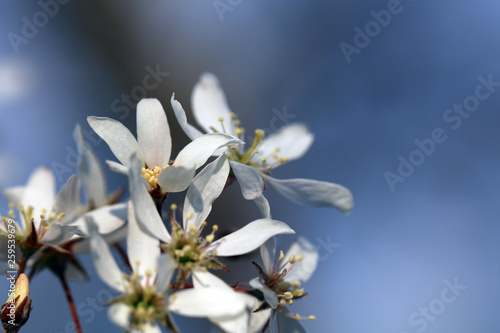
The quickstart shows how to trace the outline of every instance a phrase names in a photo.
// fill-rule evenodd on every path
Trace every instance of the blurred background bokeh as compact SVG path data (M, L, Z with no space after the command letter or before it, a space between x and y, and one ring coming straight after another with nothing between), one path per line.
M72 130L78 122L90 133L86 120L88 115L105 116L120 120L135 132L135 100L145 95L158 98L164 106L173 131L175 152L189 141L176 124L169 102L172 92L190 113L190 92L202 72L209 71L218 75L229 103L247 129L281 127L292 120L306 123L317 138L309 152L301 159L274 171L276 178L304 177L340 183L353 191L355 208L347 218L336 211L296 206L270 189L265 193L272 205L273 218L284 221L319 247L321 258L317 271L305 287L309 295L293 305L295 312L316 315L317 321L303 323L312 332L366 333L461 332L498 333L500 306L500 252L498 211L500 194L500 72L500 3L491 0L443 1L380 0L374 1L273 1L225 0L205 1L44 0L38 1L2 1L0 10L0 188L24 184L33 168L44 165L56 172L59 189L74 171ZM73 329L62 289L48 271L32 280L33 312L22 332L73 333ZM96 277L88 255L82 258L91 276L91 283L71 283L81 313L84 332L121 332L109 322L103 304L111 295L106 286ZM235 184L215 205L212 219L239 227L259 216L253 204L240 199ZM229 261L235 268L225 277L229 283L250 280L256 273L246 259ZM428 156L417 153L417 141L427 140L439 127L447 138ZM205 320L177 320L186 332L209 332ZM398 166L411 155L417 165L411 175L398 175ZM141 89L144 77L151 71L160 72L154 89ZM126 184L126 178L106 170L111 190ZM102 159L115 159L105 143L92 146ZM281 237L279 245L285 250L294 237ZM7 299L8 281L0 279L0 288ZM447 110L465 102L462 113ZM0 208L4 215L8 206L2 197ZM463 290L444 291L455 283Z

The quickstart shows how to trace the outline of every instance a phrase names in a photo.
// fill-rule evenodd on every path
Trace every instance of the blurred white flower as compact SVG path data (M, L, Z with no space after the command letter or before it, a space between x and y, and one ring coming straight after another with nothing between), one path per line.
M130 156L135 153L141 159L143 177L149 184L150 192L153 197L160 198L169 192L179 192L185 190L191 182L197 169L204 164L214 151L227 145L239 144L240 140L226 134L219 133L202 136L188 144L177 156L174 162L170 163L172 145L169 126L164 110L159 101L155 99L142 99L137 106L137 141L129 130L120 122L104 117L88 117L88 123L94 130L108 145L121 164L115 162L107 161L108 165L112 170L126 174L129 166Z
M28 91L31 85L33 74L29 66L25 63L18 60L2 59L0 62L0 111L4 102L21 97Z
M9 202L10 209L7 217L1 219L6 223L8 218L14 220L16 225L15 230L16 244L23 250L18 252L23 254L23 271L28 259L33 258L40 259L45 249L53 249L61 253L70 254L69 250L63 247L69 241L88 237L87 227L81 214L80 199L81 185L78 177L73 175L57 195L54 174L48 168L40 167L32 173L26 185L8 188L4 190L4 194ZM99 220L99 227L101 232L110 232L123 226L126 209L124 203L111 206L106 206L88 213ZM8 234L5 223L1 223L0 228L0 241L3 245L7 243ZM7 260L6 252L0 255L0 260ZM16 218L15 209L19 210L19 214Z
M232 173L238 180L244 197L248 200L254 200L265 218L270 216L270 210L269 205L262 193L265 186L264 181L272 186L284 196L295 203L318 207L333 207L346 214L353 208L353 200L350 191L343 186L327 182L305 179L297 179L279 180L270 176L269 171L283 164L303 156L307 151L314 140L313 136L303 124L288 124L277 132L265 137L264 131L256 129L254 141L246 150L242 144L232 146L227 152L230 161ZM230 111L224 94L215 75L208 73L203 73L194 88L191 99L193 115L197 123L206 133L220 132L242 137L245 132L234 113ZM171 103L179 124L187 135L193 140L201 136L201 132L187 122L187 117L180 103L172 95Z

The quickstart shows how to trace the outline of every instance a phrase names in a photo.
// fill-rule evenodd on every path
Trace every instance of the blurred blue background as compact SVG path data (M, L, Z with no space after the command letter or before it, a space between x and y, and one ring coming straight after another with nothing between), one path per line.
M355 208L347 218L332 210L296 206L269 189L266 194L272 205L273 217L284 221L319 247L322 259L314 276L305 286L308 296L294 303L294 310L304 315L315 314L318 320L303 323L312 332L366 333L461 332L497 333L500 308L499 176L500 158L500 88L497 83L480 89L484 100L474 99L481 78L500 83L499 3L494 1L343 1L176 1L61 0L43 1L0 2L0 188L23 184L36 166L67 166L58 176L59 188L76 169L67 156L75 147L71 134L77 121L89 130L85 120L87 115L108 116L122 121L135 131L135 109L120 101L122 94L131 94L141 84L149 66L170 73L146 96L161 99L170 120L176 152L188 141L174 120L169 101L173 92L189 113L191 90L201 73L208 70L218 75L230 105L247 128L267 128L279 110L308 125L317 138L305 157L274 171L276 178L304 177L334 182L347 186L354 194ZM33 313L23 332L73 333L63 292L49 271L32 280ZM93 283L71 283L76 301L81 307L84 332L121 332L108 321L105 308L87 303L88 297L107 301L109 290L96 278L88 256L82 258L91 275ZM212 218L241 226L259 215L253 205L236 198L239 190L235 185L215 205ZM447 136L428 157L419 153L415 140L429 139L437 127ZM254 269L235 259L227 282L246 281L255 276ZM387 172L397 175L401 157L407 161L411 154L416 162L413 173L389 184L386 178ZM207 332L204 320L178 320L185 332ZM449 303L443 302L443 293L448 284L458 283L467 289L444 295L457 296ZM127 183L125 178L106 170L111 190ZM114 158L105 143L93 146L102 160ZM465 101L473 111L461 114L446 110ZM282 237L279 244L285 250L293 238ZM7 298L8 283L1 279L0 286ZM2 197L0 208L4 215L8 207ZM234 221L234 216L248 216L245 221ZM39 15L44 6L50 15ZM35 30L23 27L36 22ZM228 206L233 212L228 219Z

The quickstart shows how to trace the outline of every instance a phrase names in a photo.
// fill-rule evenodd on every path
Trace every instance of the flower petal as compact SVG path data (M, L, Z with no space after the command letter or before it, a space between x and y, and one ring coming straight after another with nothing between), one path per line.
M273 272L274 262L275 264L276 245L276 241L275 237L272 237L263 244L260 248L260 252L266 273L270 274Z
M164 110L161 104L157 99L151 98L147 98L140 101L137 105L137 140L142 150L145 164L151 169L156 166L163 167L170 162L171 149L172 145L168 121Z
M164 169L160 174L157 181L161 188L163 193L168 192L176 193L184 191L191 183L195 175L196 169L192 168L187 168L180 166L175 166L171 165Z
M253 288L261 291L263 294L266 301L271 307L271 308L276 309L279 303L278 297L277 297L276 293L264 284L259 277L256 277L249 282L249 285Z
M58 222L53 222L50 227L47 231L43 236L40 241L42 244L53 245L57 245L69 240L75 236L85 237L85 231L78 226L70 226L62 224Z
M287 273L285 277L285 280L290 282L299 281L302 283L307 281L311 277L317 266L319 255L316 247L305 238L300 235L292 244L285 256L285 261L293 255L294 256L300 255L304 258L302 260L295 263L292 265L288 264L284 267L287 268Z
M132 313L132 308L122 303L117 303L110 306L108 312L108 316L111 322L123 329L128 330L130 327L130 317Z
M176 268L176 263L173 259L169 254L161 254L159 258L158 269L158 277L156 285L158 291L162 292L166 290L170 283L174 272Z
M256 312L253 312L250 319L249 330L250 333L254 333L261 332L262 328L266 322L270 319L271 313L274 311L270 308Z
M104 235L110 234L115 231L124 226L125 222L127 218L127 208L126 203L118 203L120 204L109 205L93 210L80 217L73 222L69 223L69 225L76 226L81 226L85 231L85 235L89 236L88 226L85 220L85 216L90 216L96 224L98 229L99 234Z
M136 212L136 216L139 224L145 233L146 231L150 236L155 237L169 244L171 238L160 216L152 199L143 182L144 177L141 175L142 163L134 153L131 158L129 164L130 165L129 172L129 184L131 196Z
M181 104L176 100L175 99L175 94L173 94L171 98L171 104L178 122L181 127L187 136L192 140L194 140L199 137L203 135L203 133L201 132L193 126L188 123L186 114Z
M194 288L218 288L223 289L232 290L224 281L215 275L207 271L193 270L193 284Z
M217 199L224 189L229 173L229 165L225 154L206 166L194 179L187 191L183 210L184 230L189 230L189 225L194 225L198 229L203 221L207 218L212 208L212 204L216 198ZM187 217L188 213L193 214L188 221Z
M155 281L158 268L158 263L160 252L159 241L157 237L151 237L142 231L137 221L134 206L130 200L128 203L128 222L127 245L127 250L129 261L133 268L134 272L138 273L141 279L142 284L145 285L147 279L152 279L149 281ZM146 277L149 271L150 277Z
M6 188L3 193L8 203L12 203L16 208L21 202L24 195L25 187L25 186L16 186L14 187Z
M286 224L279 221L268 219L259 219L248 224L244 227L220 239L213 243L209 250L210 250L218 246L216 250L218 256L233 256L247 253L255 249L261 245L271 237L280 234L294 234L295 232Z
M254 168L238 162L234 161L230 161L231 168L233 172L237 179L241 189L243 197L247 200L253 200L261 195L264 187L264 183L262 178L258 171Z
M234 134L235 132L234 127L225 95L221 88L217 77L211 73L203 73L194 88L192 94L191 99L193 115L196 121L208 134L215 130L219 132L224 132L230 134ZM223 128L219 120L219 117L223 117Z
M108 160L106 160L106 164L109 169L114 172L120 173L126 175L128 174L128 167L116 162Z
M314 135L309 131L305 125L298 123L294 123L281 128L278 132L274 133L263 139L258 147L258 152L255 158L259 159L266 158L267 164L272 165L276 159L272 156L276 153L280 157L286 158L290 161L302 157L307 152L314 140Z
M215 151L225 146L234 145L243 143L242 141L230 135L219 133L214 133L210 134L206 134L196 139L190 143L183 149L179 153L173 164L175 166L182 166L186 168L193 168L197 169L204 164Z
M65 214L60 221L61 223L65 223L73 219L77 213L78 208L80 204L81 184L80 179L76 175L72 175L69 179L66 184L58 194L55 200L54 207L54 211L57 215L63 213Z
M295 179L281 180L273 178L269 176L264 176L266 181L276 189L277 191L290 200L298 204L306 205L314 207L330 207L338 209L342 213L347 214L353 209L353 198L351 192L346 188L340 185L332 183L314 180L304 179Z
M92 128L108 145L115 156L123 165L128 166L130 157L134 153L136 153L142 161L144 158L142 150L132 133L121 123L112 119L104 117L87 117L87 121Z
M262 194L253 200L260 212L263 218L271 218L270 207L268 200L265 198L263 194Z
M52 171L44 167L40 167L31 174L26 186L25 185L23 196L21 203L26 209L29 205L34 208L32 216L34 217L35 227L38 231L40 220L38 217L42 214L42 209L46 209L49 213L52 210L55 199L55 178Z
M78 168L80 177L90 200L92 200L94 207L100 207L106 205L107 201L106 195L107 191L106 186L106 180L100 163L92 149L85 144L82 130L80 125L78 123L74 131L73 135L75 139L80 157Z
M245 310L247 300L236 292L230 289L208 287L210 288L197 288L187 289L177 292L175 297L170 298L171 302L168 307L169 311L185 316L192 317L209 317L232 316L238 315Z
M122 273L112 255L107 243L99 233L97 226L91 217L87 217L86 220L88 224L88 228L90 233L90 243L93 262L97 272L102 281L106 283L110 287L118 291L124 292L125 290L124 282L122 278Z
M282 311L276 311L277 323L280 332L293 333L307 333L308 331L302 326L300 322L293 318L288 317L283 314ZM283 311L288 311L285 306L285 308Z

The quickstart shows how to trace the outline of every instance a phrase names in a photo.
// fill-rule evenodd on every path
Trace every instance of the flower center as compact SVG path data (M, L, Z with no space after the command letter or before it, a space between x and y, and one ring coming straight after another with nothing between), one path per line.
M168 165L167 165L162 168L158 166L156 166L152 169L147 168L143 167L141 171L142 176L147 180L151 187L151 189L155 189L157 186L158 178L160 174Z
M165 321L165 307L167 303L167 297L165 293L158 292L155 285L151 280L151 274L146 273L146 281L145 285L141 284L141 280L138 274L134 272L130 276L124 275L123 277L127 283L126 291L119 297L110 301L110 304L116 304L120 303L128 306L131 310L131 316L130 323L133 328L141 331L144 329L144 325L156 321L161 323Z
M176 205L171 206L174 213L171 217L172 228L171 235L171 240L169 244L162 244L162 249L172 257L176 261L179 273L177 280L177 288L181 288L193 269L198 269L205 271L208 269L226 269L223 264L216 260L216 249L209 249L215 237L215 233L218 229L217 225L212 225L212 232L204 237L200 236L207 223L202 221L201 227L199 228L191 224L187 231L182 229L175 219L175 213ZM192 213L188 212L186 218L191 219Z
M299 321L303 319L315 320L315 316L311 315L307 317L302 316L297 313L293 314L283 309L285 306L293 304L293 300L301 298L307 295L303 288L299 288L301 284L300 281L296 281L290 282L285 279L286 275L294 268L295 264L303 259L303 255L298 255L290 256L287 260L283 262L284 256L283 252L280 250L280 256L276 261L272 273L266 276L262 276L266 286L275 292L279 300L277 310L281 311L285 315ZM290 264L289 269L285 268L286 264ZM278 262L282 262L281 266ZM265 272L262 269L261 272Z
M263 172L267 172L272 169L284 163L288 162L288 158L284 156L280 156L280 147L275 147L274 153L269 157L258 157L259 153L259 149L258 148L262 140L265 136L265 132L261 129L257 129L251 146L246 151L243 146L231 146L231 150L228 154L229 159L251 166L258 169ZM245 133L245 129L239 125L242 125L234 113L230 113L230 115L232 122L236 127L235 133L238 138L243 139L243 134ZM221 122L222 132L226 132L223 123L224 118L219 117L218 121Z

